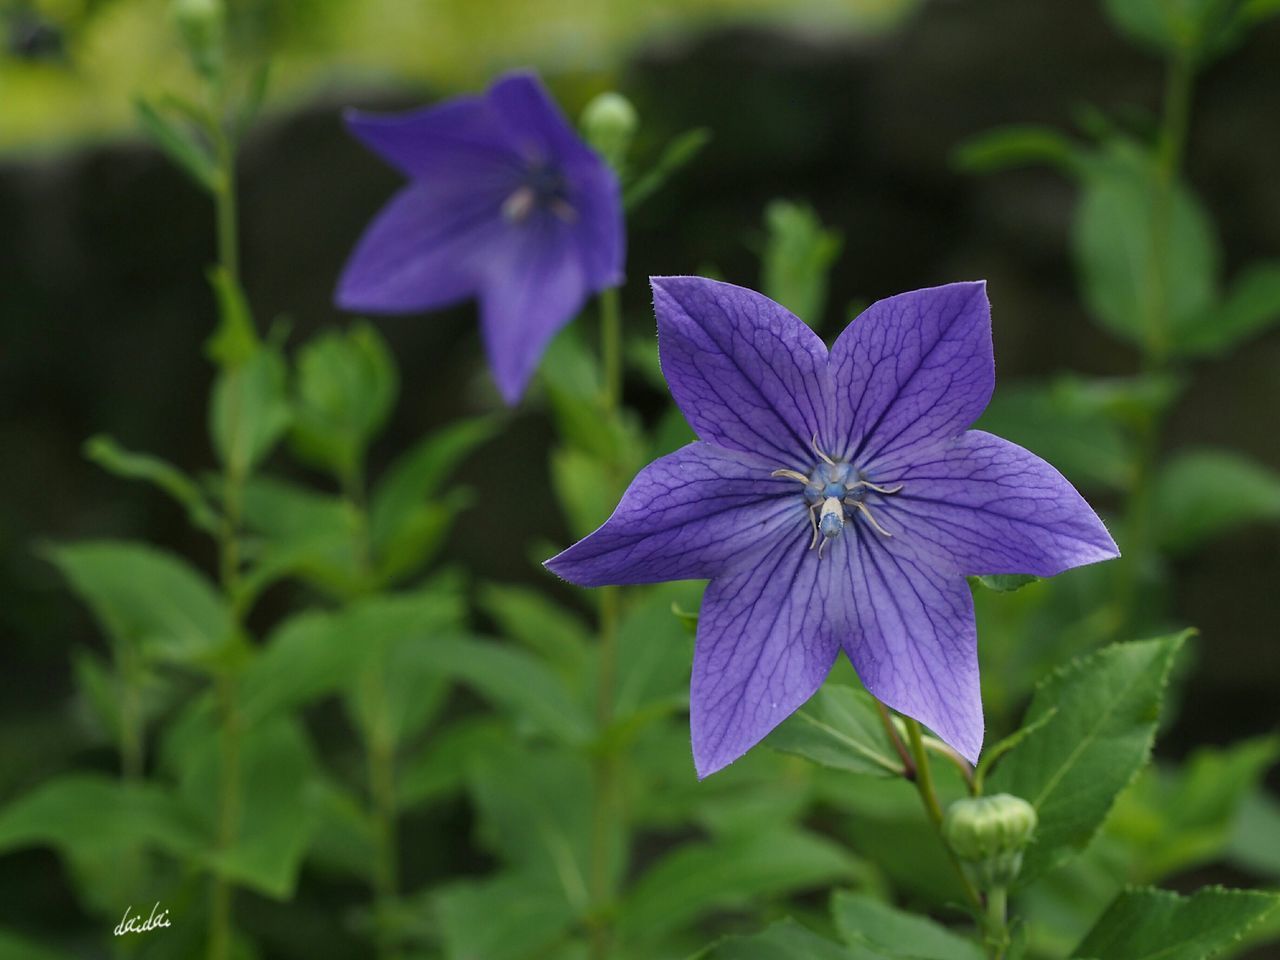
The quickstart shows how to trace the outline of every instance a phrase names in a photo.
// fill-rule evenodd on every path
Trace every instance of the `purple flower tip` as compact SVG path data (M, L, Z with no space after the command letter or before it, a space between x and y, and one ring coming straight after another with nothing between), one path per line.
M409 179L368 227L342 271L334 298L343 309L382 314L416 313L472 298L479 300L483 340L498 387L508 405L518 402L550 338L575 315L589 295L621 282L625 243L619 186L616 177L600 157L578 137L533 73L517 72L500 77L483 96L461 96L435 106L391 116L348 110L343 118L354 135Z
M967 429L987 405L995 382L989 309L984 282L957 283L903 294L874 303L847 327L830 349L788 310L752 290L695 277L651 277L662 367L673 395L699 440L641 470L606 524L546 563L550 571L584 586L709 579L699 619L691 688L691 724L695 770L705 777L737 759L815 693L843 649L869 691L889 706L926 724L970 761L976 761L984 739L973 611L966 575L1027 573L1045 576L1119 555L1099 517L1054 468L1026 450L990 434Z

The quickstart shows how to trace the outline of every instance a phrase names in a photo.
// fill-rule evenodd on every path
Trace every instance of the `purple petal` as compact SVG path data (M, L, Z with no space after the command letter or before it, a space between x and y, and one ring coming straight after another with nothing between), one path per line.
M709 584L701 606L694 658L690 701L693 754L698 777L706 777L739 758L817 691L833 665L840 647L830 614L832 603L843 609L849 586L832 578L832 565L810 548L807 527Z
M807 471L815 460L810 441L816 434L822 444L832 439L832 390L826 350L820 339L797 317L763 295L734 285L693 277L652 277L661 364L672 394L692 428L702 440L767 458L777 466Z
M831 362L836 394L837 431L847 459L858 463L873 459L885 463L917 444L950 438L970 425L987 406L995 381L989 307L983 282L953 284L906 293L875 302L846 328L832 348Z
M581 140L537 76L528 72L519 71L505 74L491 86L485 96L485 101L499 118L508 143L528 162L556 161L562 164L598 157L593 150Z
M496 179L517 180L524 168L523 161L504 128L501 115L482 97L468 96L456 98L434 106L393 114L378 114L352 110L344 114L348 127L363 143L411 179L446 180L452 188L468 190L475 180Z
M426 181L411 184L396 194L368 227L345 266L336 293L337 304L344 309L382 313L410 313L447 305L474 293L490 247L506 232L500 213L501 198L481 192L456 193Z
M566 177L569 183L569 201L576 215L571 225L573 239L584 267L589 288L593 293L623 283L626 235L619 181L609 166L593 154L587 161L574 164L566 168Z
M842 543L830 545L823 563L830 561L834 581L847 584L843 612L848 626L841 631L844 648L869 693L890 707L925 724L972 763L976 761L982 747L984 727L979 685L976 633L970 588L962 576L937 570L928 551L919 549L900 533L886 540L858 518L852 519L839 539Z
M558 576L584 587L711 578L792 529L808 529L807 511L792 482L771 478L772 463L761 458L697 441L650 464L634 479L610 519L589 536L545 563Z
M1040 458L1013 443L980 431L969 431L945 443L893 475L893 482L903 484L903 490L879 503L885 523L902 539L930 545L938 551L941 563L964 575L1025 573L1050 577L1070 568L1118 557L1116 545L1095 512L1057 470Z
M517 403L551 337L574 317L586 299L589 288L584 265L577 252L571 227L549 211L536 211L522 223L509 225L498 240L486 247L480 293L482 332L491 369L504 400L510 405Z

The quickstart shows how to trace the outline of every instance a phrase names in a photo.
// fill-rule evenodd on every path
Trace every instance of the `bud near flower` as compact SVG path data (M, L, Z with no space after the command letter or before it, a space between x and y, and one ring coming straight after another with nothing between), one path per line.
M173 0L171 9L176 25L181 33L189 55L197 71L207 79L214 80L221 70L225 22L225 8L223 0Z
M635 131L638 125L638 115L629 100L615 92L605 92L593 98L584 109L581 119L581 126L586 139L604 158L616 172L621 172Z
M1009 885L1016 877L1021 867L1023 850L1031 838L1037 823L1035 808L1023 799L1007 794L998 794L993 796L957 800L949 807L943 823L944 837L969 877L978 887L985 890Z

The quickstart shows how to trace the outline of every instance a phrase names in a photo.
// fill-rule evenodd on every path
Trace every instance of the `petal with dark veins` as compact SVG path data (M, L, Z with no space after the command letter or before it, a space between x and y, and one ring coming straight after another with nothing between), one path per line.
M741 563L791 531L802 530L809 536L808 512L794 482L770 478L771 463L755 456L696 442L650 464L635 478L609 520L586 538L546 562L546 566L562 578L583 586L660 582L669 580L710 578Z

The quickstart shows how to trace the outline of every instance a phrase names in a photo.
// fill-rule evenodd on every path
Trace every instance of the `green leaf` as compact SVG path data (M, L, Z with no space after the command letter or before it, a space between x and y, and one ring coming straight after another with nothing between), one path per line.
M433 730L428 742L420 749L406 757L401 762L396 794L399 805L406 811L423 804L460 792L465 786L469 768L474 758L502 744L510 735L510 728L505 720L485 714L454 721L442 729Z
M196 666L208 666L235 641L230 613L209 581L179 558L139 543L98 541L49 548L48 557L64 574L75 592L87 603L104 631L117 643L136 648L145 658Z
M832 913L841 938L850 945L870 947L888 953L897 953L909 956L914 960L983 960L985 953L977 944L954 933L924 916L905 912L867 895L839 890L832 898Z
M1034 575L1024 574L1001 574L970 577L970 582L975 583L987 589L1003 593L1016 591L1030 584L1038 582L1043 578Z
M1119 144L1087 165L1083 181L1083 193L1075 218L1073 245L1085 303L1099 323L1119 337L1151 347L1171 345L1162 338L1205 311L1215 299L1220 256L1212 225L1199 201L1185 184L1174 184L1168 225L1157 245L1152 227L1158 178L1151 158L1132 145ZM1155 317L1167 315L1169 330L1157 331L1149 327Z
M800 756L830 768L877 777L900 777L903 773L902 763L888 737L872 697L862 690L829 682L803 707L782 723L766 740L766 744L775 749Z
M1029 726L1051 710L1056 714L1009 752L988 778L988 793L1006 792L1026 799L1036 807L1039 819L1035 842L1026 852L1022 880L1027 881L1066 855L1070 848L1083 849L1104 822L1118 794L1128 786L1147 762L1158 721L1162 696L1173 659L1189 631L1171 637L1113 645L1059 669L1037 687L1023 722Z
M559 502L564 505L571 533L576 537L584 537L596 529L610 516L618 501L613 491L613 474L603 462L592 455L565 445L553 451L551 457L552 482Z
M149 482L170 496L185 509L192 525L207 532L217 534L220 528L219 518L194 480L168 462L147 454L134 453L123 448L111 436L97 435L85 443L84 455L115 476Z
M1060 391L1049 385L1011 383L999 387L977 426L1024 446L1051 463L1077 484L1126 489L1131 481L1134 469L1134 451L1118 423L1096 411L1086 411L1074 404Z
M260 342L245 292L234 275L224 266L218 265L208 269L207 277L216 299L219 317L217 326L206 344L206 354L224 373L240 367L251 359L260 348Z
M458 488L439 496L437 492L450 471L475 448L489 439L496 432L497 420L477 418L448 427L425 438L396 462L374 491L370 511L370 534L380 585L391 585L420 570L440 548L459 513L471 503L470 491Z
M340 642L365 648L359 664L348 681L348 706L368 742L395 745L413 736L429 722L443 704L449 667L441 663L442 652L447 661L451 635L459 631L466 613L460 583L451 578L441 578L414 591L371 597L355 603L340 618L337 630Z
M360 569L357 548L361 519L352 504L340 498L317 492L299 485L267 477L255 477L246 484L243 493L243 516L246 527L261 538L251 555L254 562L241 586L247 596L254 596L270 584L284 577L293 577L317 587L330 595L345 599L359 594L365 587L369 574Z
M870 948L844 946L825 939L790 919L773 924L759 934L727 937L699 956L699 960L896 960L893 956L881 953Z
M1208 887L1187 898L1166 890L1136 889L1125 891L1116 899L1071 955L1099 960L1207 960L1238 941L1249 928L1280 905L1280 897L1276 894Z
M1187 319L1174 335L1174 346L1179 353L1189 356L1220 356L1280 321L1280 261L1266 261L1247 266L1235 281L1225 300L1212 306L1203 313Z
M687 843L660 860L638 879L622 903L618 919L619 935L629 943L651 943L689 925L708 912L750 906L762 898L777 897L826 886L855 872L852 859L839 845L823 837L780 824L775 830L719 838L707 843Z
M432 896L446 955L451 960L522 960L559 955L552 952L574 922L574 912L558 889L536 874L509 872L480 880L452 884Z
M624 192L624 206L628 211L636 208L658 190L675 174L694 159L711 140L711 132L705 128L695 128L678 135L667 144L655 163L644 173L627 186Z
M478 599L479 605L497 624L503 634L527 646L559 671L571 683L581 676L589 649L593 642L593 632L577 613L557 604L537 590L509 585L487 584L481 588Z
M241 678L239 705L242 722L247 726L252 726L340 689L349 678L367 648L342 630L339 617L322 611L310 610L290 618L273 631Z
M1078 168L1081 151L1079 146L1054 128L1036 125L1010 125L986 131L961 143L953 152L953 163L961 170L972 173L989 173L1031 165L1047 165L1074 172Z
M210 405L210 430L214 447L221 462L236 476L247 477L258 463L275 447L289 425L291 414L286 388L286 366L278 350L263 345L257 349L240 365L223 368L215 382Z
M510 738L473 758L467 775L477 814L477 831L480 844L523 873L538 876L543 884L558 893L578 916L590 907L589 881L592 850L593 775L588 758L580 752L528 746ZM624 854L620 826L615 822L608 838L608 877L611 887L621 875Z
M308 865L313 865L339 876L375 877L378 848L378 833L369 814L366 801L330 779L317 775L307 794L308 809L315 817L313 829L306 856Z
M327 470L347 484L358 483L367 447L387 420L398 392L398 376L391 353L377 331L367 323L359 323L346 332L328 332L313 339L300 350L296 362L295 399L291 438L295 451L301 460Z
M1280 803L1265 790L1259 788L1249 791L1242 799L1228 844L1227 855L1230 862L1274 881L1280 878Z
M627 605L620 620L617 637L617 679L614 701L614 716L625 720L658 706L660 712L686 709L688 701L689 664L692 651L687 632L681 622L670 613L674 603L697 604L700 588L687 584L666 584L646 590L640 599Z
M162 748L165 766L177 774L180 793L188 810L202 822L208 842L202 860L209 869L271 898L291 898L301 863L317 818L316 766L307 737L294 717L278 717L241 733L238 739L237 822L233 841L225 850L216 845L224 740L214 725L213 713L204 702L198 701L171 731Z
M762 292L794 313L812 327L820 328L827 297L828 274L843 245L839 231L825 229L810 206L776 199L765 208L767 239L762 258Z
M1203 748L1195 752L1180 769L1153 767L1121 797L1108 825L1108 833L1124 840L1134 860L1128 875L1151 881L1218 859L1227 849L1238 814L1247 795L1258 786L1267 771L1280 757L1280 737L1270 736L1244 741L1227 748Z
M212 192L219 187L219 175L213 158L207 147L165 117L147 100L139 98L134 101L135 111L143 130L150 140L168 156L170 160L204 190Z
M1280 519L1280 476L1232 452L1204 449L1180 453L1160 469L1156 479L1153 498L1156 527L1163 547L1172 552L1185 552L1215 536L1241 526Z
M537 658L518 648L486 640L449 637L431 643L432 660L441 673L465 683L478 693L534 730L546 733L566 743L582 745L590 741L594 733L594 724L584 708L560 679Z
M1104 0L1104 7L1118 29L1135 42L1171 57L1187 57L1203 63L1220 56L1238 42L1252 18L1246 4L1225 0Z

